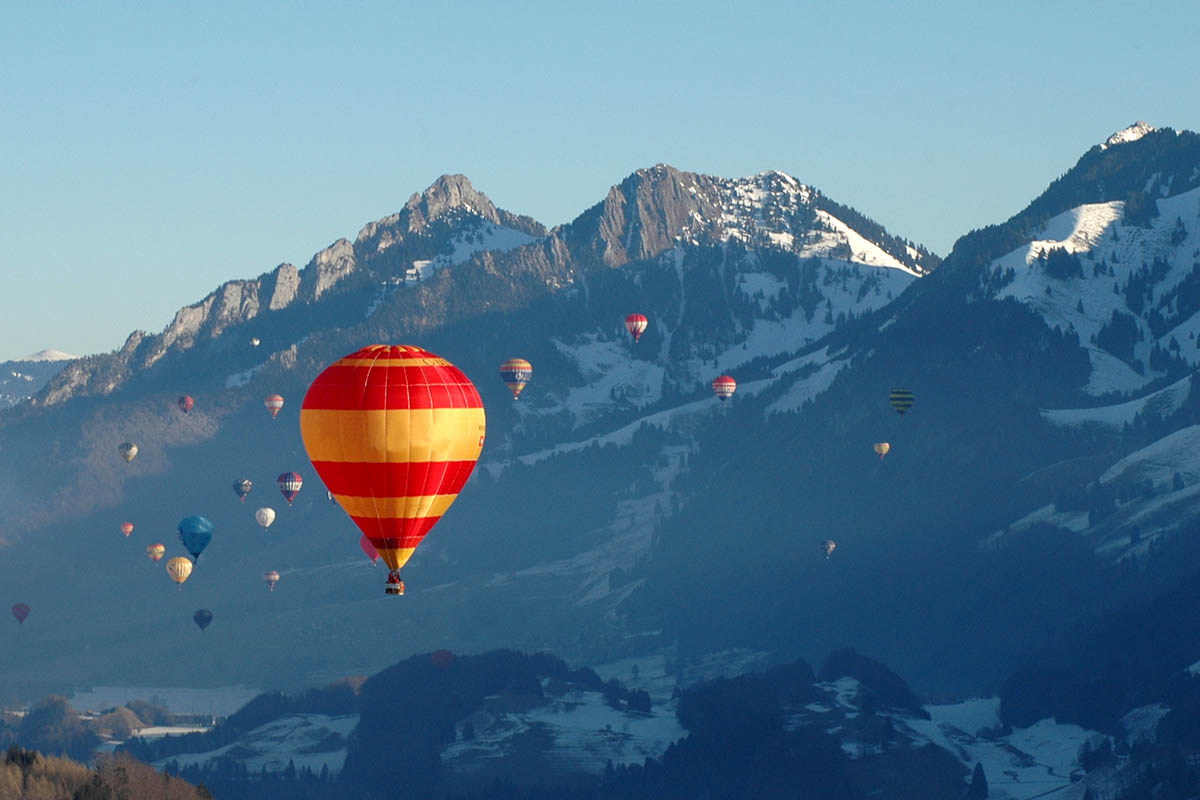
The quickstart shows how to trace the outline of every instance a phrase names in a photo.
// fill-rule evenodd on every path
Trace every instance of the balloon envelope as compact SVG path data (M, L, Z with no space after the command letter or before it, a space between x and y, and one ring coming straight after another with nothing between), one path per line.
M177 404L182 411L186 414L190 412L194 406L194 399L189 395L185 395L178 398Z
M832 552L836 549L837 545L834 540L822 540L821 545L827 559L831 556Z
M23 623L30 613L31 609L27 604L20 602L13 605L11 610L13 615L17 620L19 624L23 625Z
M276 584L279 580L280 576L278 572L273 570L264 573L263 577L264 581L268 584L269 590L273 592Z
M301 433L307 453L322 480L390 568L387 590L391 595L404 592L398 571L456 498L474 469L485 439L485 413L478 392L464 373L446 360L417 346L374 345L347 355L324 370L309 387L300 411Z
M179 523L178 530L180 540L191 555L197 559L209 543L212 537L214 526L209 520L201 516L190 516L185 518Z
M281 395L273 394L264 399L264 404L265 406L271 414L272 418L276 418L284 403L284 399Z
M278 475L277 482L281 493L285 498L289 506L297 495L302 486L303 481L300 475L294 472L288 472Z
M162 558L165 553L165 546L160 543L155 543L147 546L146 551L147 555L152 561L157 562Z
M532 375L532 366L527 360L519 358L512 358L502 364L500 370L501 378L512 393L515 400L531 379Z
M212 611L202 609L195 612L193 619L196 625L203 631L211 624L213 617Z
M134 524L130 522L124 522L120 524L120 529L126 538L131 534L134 529Z
M131 442L122 442L118 447L118 451L127 463L132 461L136 456L138 452L138 446Z
M627 316L625 320L625 325L629 333L633 336L635 343L638 341L648 326L648 318L644 315L635 313Z
M733 378L727 375L722 375L712 381L712 388L717 397L723 402L733 395L736 390L737 384Z
M873 448L876 454L878 454L881 460L890 450L890 443L885 442L874 443Z
M181 587L191 574L193 567L192 562L185 557L175 557L168 561L166 568L169 577Z
M911 390L905 389L893 389L889 395L889 403L898 414L903 416L908 409L914 404L915 396Z
M270 527L276 518L276 514L272 508L264 507L257 510L255 514L255 518L258 524L265 530Z
M365 533L360 538L360 547L372 562L373 565L376 564L380 556L375 547Z

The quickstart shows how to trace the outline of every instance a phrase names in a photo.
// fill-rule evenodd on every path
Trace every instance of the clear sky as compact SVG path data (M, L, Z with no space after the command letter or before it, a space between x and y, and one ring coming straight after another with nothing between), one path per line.
M659 163L730 177L779 168L943 255L964 231L1002 220L1028 203L1091 146L1137 119L1178 129L1200 130L1200 2L745 2L312 3L299 2L1 3L0 16L0 361L52 346L79 354L112 351L136 328L159 332L179 307L198 300L227 279L255 276L286 260L302 267L316 250L397 209L442 173L463 172L500 206L552 225L571 220L634 169Z

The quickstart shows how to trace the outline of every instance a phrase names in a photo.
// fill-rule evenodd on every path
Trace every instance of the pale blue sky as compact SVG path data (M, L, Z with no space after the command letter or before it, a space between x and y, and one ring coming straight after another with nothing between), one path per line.
M695 1L690 3L455 3L238 3L0 3L0 361L51 346L81 354L113 350L135 327L159 332L180 306L196 301L227 279L256 276L284 260L303 266L315 251L394 210L444 172L463 172L499 205L552 225L571 220L634 169L660 162L729 177L779 168L944 255L958 235L1017 212L1093 144L1140 117L1155 125L1200 130L1200 59L1194 36L1200 28L1200 2L1124 2L764 3Z

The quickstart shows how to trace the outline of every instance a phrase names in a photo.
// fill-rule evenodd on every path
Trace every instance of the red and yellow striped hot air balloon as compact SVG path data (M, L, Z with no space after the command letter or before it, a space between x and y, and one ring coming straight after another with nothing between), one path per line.
M165 546L160 543L156 543L147 546L146 551L149 558L156 563L162 558L165 553Z
M129 537L134 529L134 523L126 521L121 523L119 527L121 531L126 538Z
M485 439L485 413L477 389L455 365L419 347L406 345L373 345L347 355L326 368L311 384L301 405L300 424L305 448L319 476L390 568L386 588L387 594L404 594L400 571L421 541L451 505L473 470Z
M712 388L715 394L723 403L735 393L737 385L736 380L727 375L722 375L712 381Z

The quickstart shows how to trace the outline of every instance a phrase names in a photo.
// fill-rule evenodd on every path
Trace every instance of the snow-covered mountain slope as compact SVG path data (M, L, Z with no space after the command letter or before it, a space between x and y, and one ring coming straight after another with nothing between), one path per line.
M0 409L13 406L38 394L49 381L66 367L67 363L75 360L79 357L51 348L12 361L0 363Z
M1200 188L1172 196L1153 198L1157 213L1144 225L1127 221L1125 203L1117 201L1076 207L1049 220L1032 241L989 263L980 284L999 288L994 295L998 299L1011 297L1035 309L1048 325L1077 333L1091 360L1093 370L1085 391L1094 396L1132 392L1167 374L1173 361L1195 366L1200 362L1200 195Z
M359 715L294 714L282 717L253 729L223 747L205 753L182 753L153 764L159 770L170 764L181 768L191 766L207 769L229 761L242 764L251 772L281 773L291 764L298 770L311 769L313 773L321 773L324 768L334 775L340 772L346 757L347 738L358 724Z

